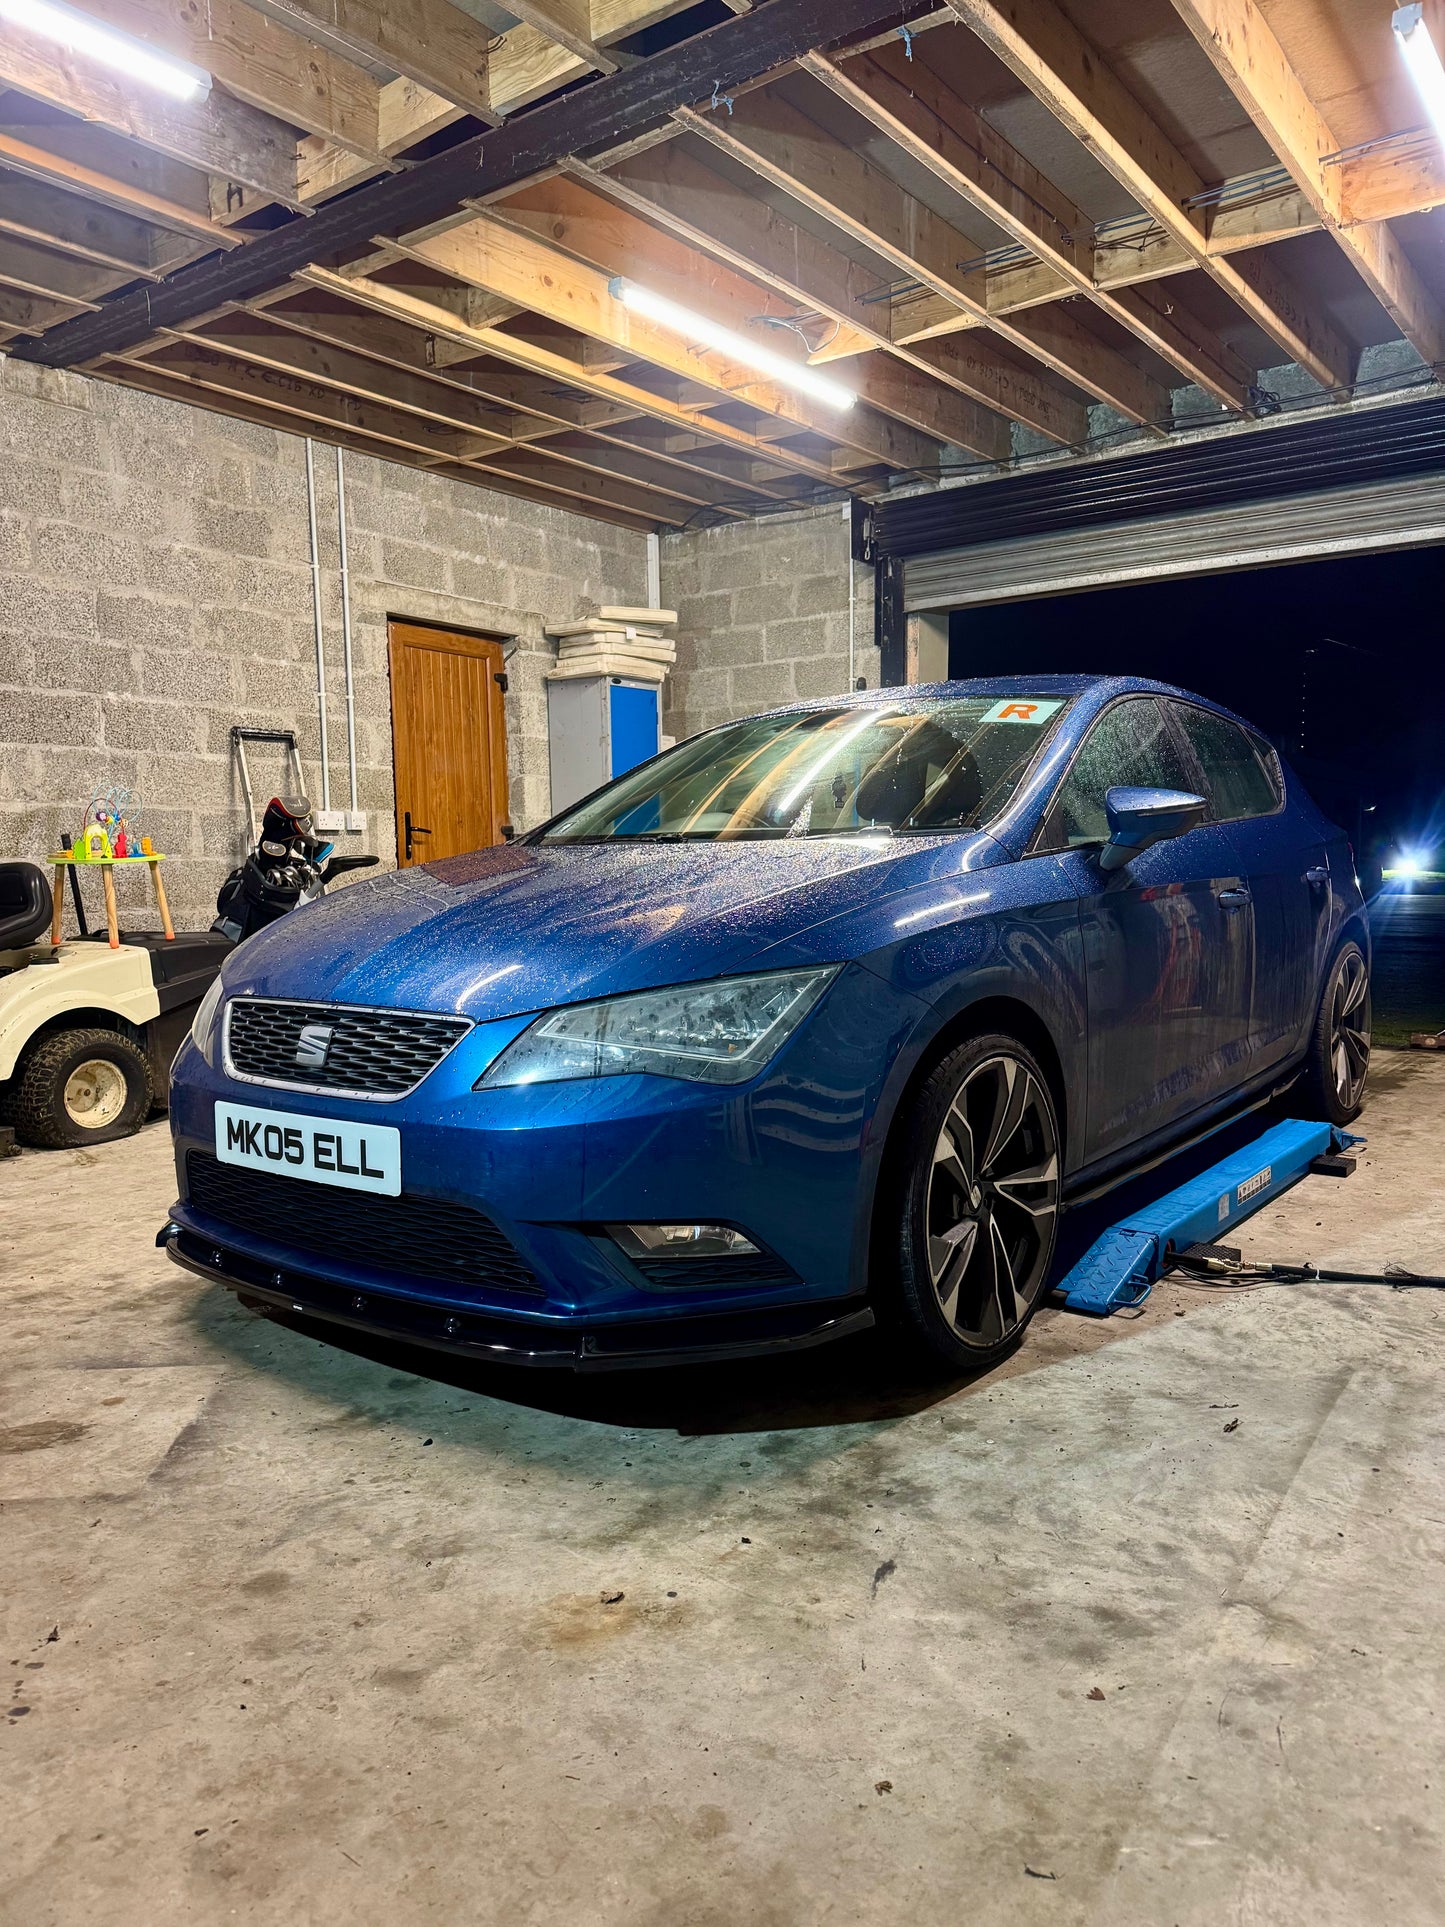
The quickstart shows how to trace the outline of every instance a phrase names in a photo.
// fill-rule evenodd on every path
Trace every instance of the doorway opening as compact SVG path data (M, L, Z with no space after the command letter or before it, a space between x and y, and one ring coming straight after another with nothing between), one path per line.
M1412 1031L1445 1029L1445 885L1427 874L1445 871L1445 649L1440 645L1445 592L1445 548L1432 547L1184 578L955 609L949 618L949 672L952 677L1039 673L1128 673L1171 682L1232 707L1273 739L1322 808L1350 835L1371 911L1376 948L1376 1020L1381 1042L1403 1042ZM1401 862L1428 873L1417 882L1398 876Z

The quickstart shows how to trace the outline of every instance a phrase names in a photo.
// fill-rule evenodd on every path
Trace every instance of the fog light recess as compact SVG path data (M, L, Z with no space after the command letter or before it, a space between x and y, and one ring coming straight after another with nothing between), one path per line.
M742 1232L724 1225L702 1223L610 1224L607 1229L616 1242L632 1257L656 1257L680 1260L758 1255L759 1247Z
M696 1290L761 1287L796 1282L794 1272L738 1228L715 1223L670 1222L647 1224L609 1224L604 1229L650 1286Z

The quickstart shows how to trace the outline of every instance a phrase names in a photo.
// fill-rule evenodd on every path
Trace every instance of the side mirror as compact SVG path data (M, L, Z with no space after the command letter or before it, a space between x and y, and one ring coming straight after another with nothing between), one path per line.
M1100 869L1113 872L1125 866L1133 857L1152 845L1188 833L1204 820L1206 801L1195 794L1167 789L1114 786L1105 793L1105 811L1111 834L1099 857Z

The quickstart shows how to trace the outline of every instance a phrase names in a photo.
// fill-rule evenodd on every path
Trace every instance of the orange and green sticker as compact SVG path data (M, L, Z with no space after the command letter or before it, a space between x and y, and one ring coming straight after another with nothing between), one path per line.
M1037 699L1024 697L1005 699L998 702L984 714L981 720L985 723L1012 723L1040 725L1062 708L1062 699Z

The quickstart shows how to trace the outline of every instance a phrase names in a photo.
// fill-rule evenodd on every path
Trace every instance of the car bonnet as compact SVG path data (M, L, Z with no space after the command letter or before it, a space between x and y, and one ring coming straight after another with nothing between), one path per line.
M941 865L956 871L964 848L986 863L1004 855L986 836L919 841L859 837L673 844L511 845L359 881L289 915L245 943L225 969L228 992L401 1008L454 1011L485 1020L600 996L814 958L813 951L788 947L808 929L912 887Z

